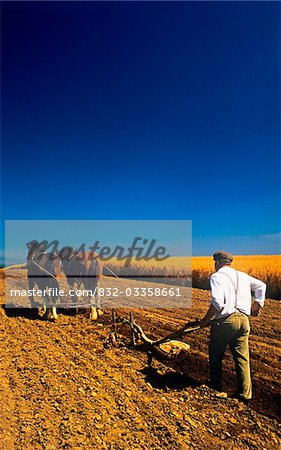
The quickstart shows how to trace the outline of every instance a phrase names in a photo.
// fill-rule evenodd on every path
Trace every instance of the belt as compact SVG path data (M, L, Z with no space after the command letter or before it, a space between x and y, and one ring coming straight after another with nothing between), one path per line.
M249 316L245 313L240 311L241 310L237 310L232 313L222 317L218 319L215 319L215 321L222 322L229 317L233 315L242 315L247 317Z

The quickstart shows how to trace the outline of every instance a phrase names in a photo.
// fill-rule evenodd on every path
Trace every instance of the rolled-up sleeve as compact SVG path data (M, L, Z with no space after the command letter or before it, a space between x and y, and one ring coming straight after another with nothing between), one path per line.
M263 282L253 277L249 276L251 290L254 294L254 300L262 306L264 305L265 296L266 290L266 284Z
M212 305L219 311L220 311L224 308L225 304L224 294L224 290L222 285L218 280L215 275L210 276L211 294L211 305Z

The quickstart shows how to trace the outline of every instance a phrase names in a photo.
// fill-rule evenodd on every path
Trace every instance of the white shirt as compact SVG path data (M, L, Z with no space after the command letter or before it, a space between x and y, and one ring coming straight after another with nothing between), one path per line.
M217 309L216 318L220 318L231 314L237 310L248 315L251 313L251 292L253 292L254 297L254 301L263 306L265 297L266 284L258 279L254 278L243 272L238 271L228 266L224 266L215 273L211 275L210 279L212 300L211 298L211 304Z

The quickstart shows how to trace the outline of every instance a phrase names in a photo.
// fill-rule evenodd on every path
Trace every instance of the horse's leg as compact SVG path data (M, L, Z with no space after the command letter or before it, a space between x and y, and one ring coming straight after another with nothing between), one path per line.
M99 293L100 283L101 282L97 281L96 286L96 296L95 294L96 300L97 312L98 316L104 315L103 314L103 312L101 308L100 295Z
M95 296L90 296L90 314L89 319L92 320L97 320L98 316L95 299ZM93 283L91 277L89 276L90 277L83 278L83 283L84 289L91 291L93 291Z
M37 305L34 299L33 290L35 286L35 283L33 278L28 278L28 288L31 292L30 299L31 308L34 309L38 309L37 306Z
M73 299L74 297L74 301L76 305L76 307L72 309L75 313L76 314L80 313L79 312L79 301L81 298L81 296L77 296L77 294L75 293ZM81 288L81 283L79 284L78 280L74 280L72 284L72 286L75 292Z
M43 303L43 307L39 307L38 310L38 314L40 311L40 315L43 317L45 317L47 310L47 304L46 300L44 296L42 296ZM41 287L40 285L40 290L42 290L43 292L44 287Z
M44 318L47 312L47 304L46 297L44 296L42 296L43 303L43 307L38 309L41 310L41 315L42 313ZM42 292L45 288L45 286L40 286L40 290L42 290Z
M56 320L58 318L56 308L56 306L47 306L46 309L46 311L43 317L45 319L49 321Z
M40 306L34 299L34 297L33 292L31 292L30 300L31 306L31 310L32 308L31 314L33 317L44 316L46 313L46 301L44 297L42 297L43 303L43 307ZM29 288L32 291L36 286L38 290L44 290L44 286L41 286L40 280L39 279L39 284L37 285L33 278L28 278L28 282Z
M97 308L97 310L98 316L102 316L104 314L101 308Z
M72 290L74 291L71 297L74 301L74 303L77 303L78 298L76 294L76 290L78 289L78 284L77 280L70 277L67 277L67 282L71 289ZM74 286L77 285L77 288Z
M44 302L46 306L46 311L43 317L45 319L50 321L58 319L56 307L55 305L50 306L50 302L53 302L53 298L47 295L45 296L44 297Z
M43 302L43 306L41 310L43 315L44 316L45 316L47 309L46 303L44 299Z
M67 278L69 286L72 288L73 288L74 293L72 297L74 301L74 302L77 306L74 308L73 309L77 315L79 311L79 306L78 302L80 298L80 297L78 298L77 294L76 296L76 291L80 288L81 284L80 285L77 279L69 278Z
M90 311L90 315L89 319L92 320L96 320L98 319L97 308L91 305Z
M52 310L52 316L54 320L57 320L58 316L57 315L57 310L56 306L52 306L51 312Z
M53 294L55 295L51 295L51 300L54 304L52 307L52 315L54 320L56 320L58 318L57 314L57 310L58 300L60 299L59 295ZM54 290L54 292L59 292L59 284L57 279L52 279L50 285Z
M97 320L98 318L98 316L96 304L96 298L95 296L91 296L90 301L91 305L90 310L90 320Z
M79 313L79 309L78 302L81 297L78 297L75 293L76 297L76 305L77 305L75 309L75 313L77 314ZM76 289L78 290L80 288L81 284L77 283L79 282L77 280L75 283L77 287Z
M31 313L31 317L35 317L34 318L38 316L39 308L38 308L36 303L34 299L33 290L34 286L35 288L35 283L33 278L29 278L28 276L28 288L31 292L30 299Z
M90 297L90 314L89 319L92 320L97 320L98 318L98 316L96 304L96 300L95 295ZM95 285L94 287L90 278L90 280L86 278L84 281L84 285L85 289L94 291Z
M49 305L50 302L48 296L46 295L44 296L43 297L44 307L45 311L43 317L44 320L52 320L52 309Z

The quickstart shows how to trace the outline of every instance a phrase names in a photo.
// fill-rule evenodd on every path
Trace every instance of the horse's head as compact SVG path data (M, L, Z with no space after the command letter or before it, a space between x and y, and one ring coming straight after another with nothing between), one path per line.
M70 246L65 246L59 251L58 256L60 258L62 265L62 267L66 269L71 267L73 260L77 253L77 250Z
M47 241L37 242L39 241L34 240L32 241L31 241L26 244L28 251L27 261L33 258L46 250L48 243Z

